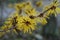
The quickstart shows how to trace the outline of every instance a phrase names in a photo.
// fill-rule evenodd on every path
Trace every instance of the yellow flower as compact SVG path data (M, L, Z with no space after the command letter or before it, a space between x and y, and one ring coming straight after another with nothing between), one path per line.
M31 3L29 2L24 2L22 3L16 3L14 7L17 11L21 9L27 9L32 7Z
M1 33L0 37L4 36L6 33L6 32L9 33L11 31L7 29L10 29L12 27L11 23L9 24L4 24L0 29L1 30L0 35Z
M48 17L49 15L54 14L56 16L59 12L60 14L60 8L58 6L60 5L59 2L56 1L50 4L50 5L45 7L45 10L47 10L46 14L44 15Z
M36 9L32 8L31 9L27 9L23 11L28 15L31 15L35 16L37 13Z
M26 2L25 5L24 9L31 9L32 7L32 6L31 2Z
M50 10L45 13L44 16L45 18L49 18L50 15L53 14L55 15L55 11L50 9Z
M18 23L17 24L17 29L24 32L24 33L29 32L29 33L37 28L34 26L36 26L36 22L28 17L29 16L24 16L22 17L17 19Z
M43 6L42 5L42 1L38 1L37 3L36 1L36 6L39 7Z
M25 2L21 3L16 3L14 6L14 7L17 11L25 7Z
M55 16L60 13L60 6L59 8L60 4L57 0L55 2L55 4L52 4L56 7L55 8L54 12L55 10Z
M12 18L8 18L4 23L4 25L2 25L1 30L8 32L11 30L9 30L12 26Z
M39 22L43 25L47 24L47 22L46 18L42 17L38 17L37 20Z

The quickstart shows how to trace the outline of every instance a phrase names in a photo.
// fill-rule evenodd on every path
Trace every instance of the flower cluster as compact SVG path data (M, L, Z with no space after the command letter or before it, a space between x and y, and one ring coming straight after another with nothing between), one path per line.
M12 15L6 20L4 24L1 28L2 31L3 29L3 35L5 31L6 32L10 32L8 31L12 30L16 32L16 29L23 32L24 33L28 33L29 32L30 33L38 28L36 26L38 22L42 24L43 25L47 24L47 20L45 19L50 18L48 17L52 14L56 15L55 14L60 12L60 8L58 7L56 7L60 4L56 1L54 2L48 6L43 9L45 10L41 13L39 12L34 8L33 7L31 3L32 2L28 2L18 3L14 4L14 8L16 9L16 12L12 13L14 14ZM36 4L38 7L40 3L38 2ZM39 14L39 15L36 14L40 13ZM0 34L2 32L1 30ZM24 16L24 14L25 14L25 15Z

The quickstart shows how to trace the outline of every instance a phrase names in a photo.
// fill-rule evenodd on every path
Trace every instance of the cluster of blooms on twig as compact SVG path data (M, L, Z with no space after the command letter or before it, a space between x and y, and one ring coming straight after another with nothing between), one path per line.
M38 28L36 26L38 22L42 24L43 25L47 24L47 20L45 19L50 18L48 17L52 14L57 15L55 14L60 12L60 8L56 6L59 6L59 3L56 1L54 2L48 6L43 9L45 10L41 13L35 10L37 9L33 8L32 4L30 3L32 2L30 2L17 3L13 6L16 10L16 12L14 12L14 14L7 19L4 23L4 24L1 28L0 35L2 32L2 35L6 33L4 32L10 32L11 30L17 32L16 29L22 31L24 33L30 32L28 33L30 33ZM39 7L40 3L39 2L36 3ZM39 15L36 14L40 13L39 14ZM25 14L25 15L24 16L24 14Z

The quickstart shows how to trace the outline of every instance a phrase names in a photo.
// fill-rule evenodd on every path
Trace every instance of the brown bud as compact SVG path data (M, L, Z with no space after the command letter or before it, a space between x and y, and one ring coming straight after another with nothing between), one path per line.
M39 16L38 14L38 17L43 17L44 14L42 12Z
M52 10L57 8L54 6L53 6L49 9L53 9Z
M32 19L36 18L35 17L31 15L32 16L28 16Z

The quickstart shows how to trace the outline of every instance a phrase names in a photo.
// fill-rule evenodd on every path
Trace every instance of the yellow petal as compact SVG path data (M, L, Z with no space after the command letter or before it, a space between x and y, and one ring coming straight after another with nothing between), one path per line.
M60 13L60 8L56 8L56 12L59 13Z

